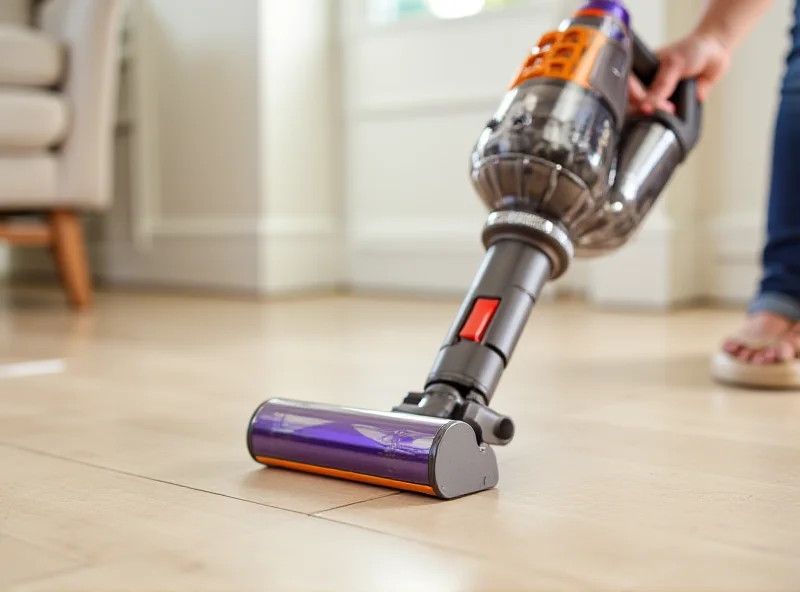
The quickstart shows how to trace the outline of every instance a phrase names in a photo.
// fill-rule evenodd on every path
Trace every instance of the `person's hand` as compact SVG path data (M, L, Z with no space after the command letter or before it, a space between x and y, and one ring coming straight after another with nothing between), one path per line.
M730 59L730 52L718 38L708 34L694 33L656 52L661 64L657 75L649 89L645 89L640 80L632 74L629 79L629 109L651 115L656 109L674 113L674 106L669 100L681 79L697 78L698 99L702 102L706 99L713 87L727 71Z

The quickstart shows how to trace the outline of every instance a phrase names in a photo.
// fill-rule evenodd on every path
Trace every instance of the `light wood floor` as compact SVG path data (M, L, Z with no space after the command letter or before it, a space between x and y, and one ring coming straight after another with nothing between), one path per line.
M9 295L0 314L0 476L0 589L12 592L67 591L415 591L542 590L785 592L800 590L800 395L735 391L711 384L706 373L709 354L740 318L735 311L693 311L665 316L592 312L581 306L544 303L536 310L493 404L515 418L518 432L511 445L498 450L502 477L498 489L451 503L323 478L260 468L248 458L244 435L249 415L264 398L276 395L386 409L422 383L458 302L413 302L343 298L263 304L170 297L99 295L94 312L76 317L55 294L32 292Z

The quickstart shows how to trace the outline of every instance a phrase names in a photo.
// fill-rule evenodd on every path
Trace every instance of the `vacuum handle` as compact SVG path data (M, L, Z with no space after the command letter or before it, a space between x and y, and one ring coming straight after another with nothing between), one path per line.
M690 78L679 82L670 100L676 106L675 115L662 111L658 111L655 117L674 132L682 148L685 157L696 145L699 139L702 125L702 105L697 94L697 78ZM634 31L633 36L633 72L646 88L654 82L660 67L660 61L656 54L644 43Z

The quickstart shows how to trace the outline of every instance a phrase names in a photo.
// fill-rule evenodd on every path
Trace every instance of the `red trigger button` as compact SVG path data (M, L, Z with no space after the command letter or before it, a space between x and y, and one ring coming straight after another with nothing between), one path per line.
M499 299L478 298L475 302L467 320L464 325L459 334L461 338L477 342L481 341L485 332L489 325L500 303Z

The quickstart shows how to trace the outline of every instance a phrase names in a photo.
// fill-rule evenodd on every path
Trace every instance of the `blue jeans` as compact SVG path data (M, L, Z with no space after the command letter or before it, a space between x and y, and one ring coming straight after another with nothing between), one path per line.
M772 166L767 217L767 238L762 257L763 274L758 291L749 308L749 312L768 311L796 320L800 320L800 0L797 0L795 8L795 22L792 32L792 48L787 58L787 67L784 75L773 143Z

